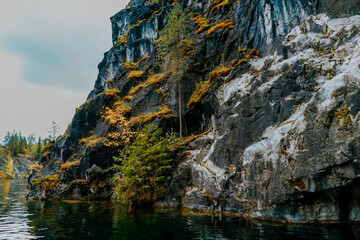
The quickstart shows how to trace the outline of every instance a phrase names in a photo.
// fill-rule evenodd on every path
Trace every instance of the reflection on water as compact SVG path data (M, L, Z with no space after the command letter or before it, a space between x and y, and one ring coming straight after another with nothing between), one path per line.
M94 202L90 203L82 202L25 202L24 197L26 190L26 181L0 181L0 197L1 201L0 214L0 239L33 239L37 238L50 239L179 239L183 240L190 239L297 239L355 239L360 238L360 227L356 225L311 226L288 226L276 224L270 224L219 215L204 215L183 211L145 211L127 212L118 204Z
M24 199L26 187L26 182L20 181L0 180L0 202L1 200L0 209L0 239L35 239L31 232L31 222L28 218L30 214L28 213L27 208L24 203Z

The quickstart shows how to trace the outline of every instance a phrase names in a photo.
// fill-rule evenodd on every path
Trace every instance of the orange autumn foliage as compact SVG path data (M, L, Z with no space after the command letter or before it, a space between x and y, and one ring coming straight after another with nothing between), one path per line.
M207 31L207 35L209 35L215 32L216 31L225 29L229 30L234 28L234 22L231 20L226 20L224 21L219 23L214 26Z
M123 144L128 144L132 138L136 135L136 132L135 132L131 130L130 122L125 118L124 113L121 108L122 107L115 107L115 109L107 108L106 109L104 115L106 122L111 124L116 127L116 131L115 131L108 133L107 137L107 141L104 142L105 146L119 146Z

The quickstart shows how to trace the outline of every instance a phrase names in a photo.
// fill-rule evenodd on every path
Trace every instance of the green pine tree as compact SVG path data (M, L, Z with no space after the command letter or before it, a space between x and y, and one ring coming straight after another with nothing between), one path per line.
M27 139L28 147L29 151L34 155L36 152L36 146L35 148L36 142L35 136L34 134L30 134Z
M36 149L35 160L39 160L42 155L43 149L41 137L39 137Z
M133 143L129 145L123 150L120 158L115 158L115 160L121 162L120 166L115 164L114 168L125 176L121 178L115 178L114 181L118 184L115 191L122 199L123 203L133 205L145 205L150 204L162 197L167 187L174 169L174 154L181 148L182 144L181 140L174 134L167 134L166 137L161 137L162 133L162 130L157 128L155 125L149 124L142 129Z
M172 72L171 77L173 80L177 81L178 85L179 117L180 122L179 126L180 130L179 129L180 136L182 139L183 131L183 100L182 85L181 81L183 77L185 71L189 64L189 54L193 51L195 47L194 42L190 34L190 22L189 17L187 12L183 12L180 7L180 3L177 3L169 14L167 18L167 24L164 29L161 33L161 43L159 51L159 61L163 63L162 66L166 72L167 71Z
M26 137L23 137L20 132L19 135L18 139L19 145L19 154L24 154L25 152L26 147L27 149L27 144Z

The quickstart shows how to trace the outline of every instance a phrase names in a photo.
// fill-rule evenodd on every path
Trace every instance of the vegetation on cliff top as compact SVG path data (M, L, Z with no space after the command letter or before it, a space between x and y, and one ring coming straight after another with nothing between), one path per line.
M9 150L11 155L15 157L16 157L20 154L25 154L37 159L41 156L45 141L42 141L40 137L37 142L33 134L28 137L23 137L20 131L19 133L15 131L14 131L12 132L7 132L7 134L5 137L3 144L4 147Z

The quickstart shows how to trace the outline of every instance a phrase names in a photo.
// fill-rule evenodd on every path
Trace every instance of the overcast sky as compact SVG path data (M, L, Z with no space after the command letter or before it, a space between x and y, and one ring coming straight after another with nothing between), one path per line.
M103 58L103 53L110 49L112 44L110 17L125 7L129 0L63 0L59 1L47 0L0 0L0 142L1 144L7 131L16 130L27 136L33 132L36 136L47 137L48 133L47 129L53 120L59 124L61 134L65 131L75 112L75 108L82 104L93 87L98 73L97 66Z

